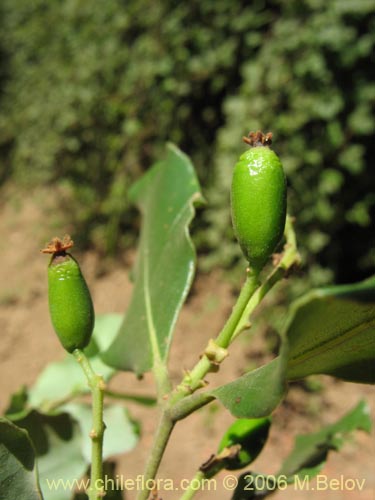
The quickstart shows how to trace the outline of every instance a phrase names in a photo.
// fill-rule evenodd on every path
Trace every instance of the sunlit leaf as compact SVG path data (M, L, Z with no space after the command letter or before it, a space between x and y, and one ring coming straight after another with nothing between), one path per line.
M280 357L261 367L246 374L234 381L220 387L212 391L211 394L221 401L226 408L235 416L239 418L257 418L270 415L280 402L286 392L285 369L285 359Z
M190 160L174 146L170 145L166 159L158 163L136 183L131 191L131 199L137 205L143 216L138 258L135 270L135 282L131 302L117 337L103 357L107 363L119 369L135 371L139 375L151 369L154 365L166 362L173 331L178 315L192 282L195 263L195 252L188 231L188 227L194 215L194 204L201 199L198 181Z

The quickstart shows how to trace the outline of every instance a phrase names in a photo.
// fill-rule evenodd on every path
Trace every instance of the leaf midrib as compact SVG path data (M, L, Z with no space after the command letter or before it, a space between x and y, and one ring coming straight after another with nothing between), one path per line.
M293 368L321 354L323 354L332 349L344 343L349 340L356 335L358 335L363 331L373 326L375 327L375 319L372 319L361 323L355 327L348 330L343 334L341 334L332 339L321 343L317 346L307 350L302 354L297 354L298 358L293 358L288 361L289 368Z
M149 274L148 255L149 253L147 248L144 248L144 253L143 257L144 263L144 293L146 313L147 322L149 333L150 342L154 365L160 363L161 359L161 355L159 347L157 338L156 329L153 317L151 299L149 291Z

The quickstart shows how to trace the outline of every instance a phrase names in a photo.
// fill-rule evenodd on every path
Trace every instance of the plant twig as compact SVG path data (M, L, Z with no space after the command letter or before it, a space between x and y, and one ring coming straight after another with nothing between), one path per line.
M171 433L174 427L174 423L167 411L163 411L155 436L153 445L145 470L143 478L144 480L143 484L147 487L137 493L137 500L146 500L151 492L147 488L150 479L154 479L155 477Z
M211 393L207 391L208 392L201 392L190 395L185 397L177 402L171 406L170 410L170 414L173 421L176 422L185 418L192 413L202 407L206 405L215 399L217 399Z
M296 238L291 218L289 215L286 220L285 232L286 242L283 252L277 266L268 276L264 282L255 292L249 301L247 305L232 337L232 341L245 329L249 326L248 318L249 318L254 310L261 302L266 294L295 266L300 265L300 256L296 244Z
M195 496L197 492L201 490L203 481L205 480L205 475L203 471L198 470L194 477L193 478L190 482L188 487L184 492L180 498L180 500L190 500Z
M162 403L164 398L172 389L172 384L169 375L167 367L165 362L161 360L159 354L154 353L155 358L152 370L155 379L158 398L158 402Z
M157 398L152 396L144 396L135 394L125 393L108 389L103 390L104 395L110 398L125 401L129 401L145 406L155 406L157 403ZM87 390L81 390L77 391L74 391L62 398L50 401L48 401L41 406L42 411L45 413L49 413L70 402L78 398L83 397L87 394Z
M248 318L266 294L277 282L281 280L292 267L300 262L300 258L296 245L295 235L290 217L287 217L285 232L286 242L282 256L274 271L268 276L263 284L259 285L258 276L249 269L247 271L247 278L237 301L227 322L215 341L211 340L200 360L169 396L164 408L151 453L144 475L145 484L155 477L170 436L176 421L181 420L197 409L207 404L215 398L207 392L192 394L203 386L206 374L216 369L225 357L225 350L238 335L248 324ZM194 495L192 482L181 500L190 500ZM139 492L136 500L147 500L149 490ZM198 481L203 479L199 473Z
M190 394L200 387L202 378L206 375L215 362L211 356L215 355L214 348L217 347L217 356L223 356L223 351L229 344L238 322L249 299L259 285L257 278L249 269L247 272L247 279L236 304L229 319L221 332L217 338L215 343L211 342L208 347L210 351L209 356L205 353L191 373L185 377L181 384L177 387L172 397L170 396L164 408L149 459L144 474L144 484L147 484L150 479L154 479L161 461L163 454L176 421L182 418L192 411L212 400L211 396L203 401L196 399L187 401L185 406L182 399ZM138 492L137 500L145 500L148 498L149 490ZM174 406L179 400L182 406L174 413ZM193 409L190 411L191 405Z
M145 396L134 394L124 393L108 389L104 389L104 395L111 398L119 400L130 401L134 402L141 405L148 406L155 406L157 402L157 398L150 396Z
M244 307L240 316L237 320L232 336L230 338L230 344L249 324L249 318L264 297L273 287L278 282L279 282L292 267L300 264L300 257L296 245L296 239L291 219L288 215L285 229L286 243L284 247L284 251L277 266L273 271L259 287L254 290ZM191 395L186 394L186 390L183 385L187 379L185 375L183 382L176 388L175 393L170 399L170 412L176 420L181 420L199 408L209 403L214 399L209 392L202 392L197 394ZM194 369L190 372L190 376L205 376L211 368L207 361L202 361L206 358L204 356L198 363ZM190 385L191 393L199 387L195 379L195 383ZM226 327L229 320L218 337L219 339Z
M103 420L103 394L105 386L102 376L96 374L93 369L88 359L80 349L77 349L72 353L81 366L87 379L92 395L92 428L90 435L92 442L91 470L90 479L90 486L87 492L90 500L101 500L103 496L103 464L102 460L103 448L103 439L105 427Z
M239 322L243 316L246 306L256 290L259 286L258 276L249 268L247 271L247 277L236 303L228 320L214 342L218 349L226 349L229 345ZM177 393L181 396L189 395L201 387L204 378L207 373L218 365L220 361L213 359L208 356L208 345L200 360L195 366L184 378L181 383L177 388Z

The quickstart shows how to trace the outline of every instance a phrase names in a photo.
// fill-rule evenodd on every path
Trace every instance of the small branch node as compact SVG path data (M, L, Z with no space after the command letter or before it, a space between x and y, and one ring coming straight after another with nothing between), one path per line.
M100 375L98 383L98 388L102 391L106 390L107 386L102 377Z
M89 434L89 437L93 440L98 438L98 434L95 429L92 429Z
M214 340L210 339L204 353L210 362L215 365L219 365L228 355L228 350L223 348L216 344Z

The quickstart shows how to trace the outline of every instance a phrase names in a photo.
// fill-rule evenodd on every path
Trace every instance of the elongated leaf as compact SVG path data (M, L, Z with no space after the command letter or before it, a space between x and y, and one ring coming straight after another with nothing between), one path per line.
M191 285L194 271L195 253L188 231L188 226L194 215L194 203L201 199L198 182L191 163L187 157L174 146L169 146L167 158L154 166L144 177L133 186L131 197L141 211L143 218L138 258L135 270L135 283L131 303L117 337L104 356L104 361L118 369L134 371L139 375L149 370L156 364L165 363L177 317Z
M46 411L50 408L69 397L78 394L89 392L87 381L82 369L72 355L67 355L62 361L50 363L39 376L33 387L29 390L29 405ZM106 382L116 373L114 369L105 365L100 358L99 353L106 349L116 334L122 320L122 315L116 314L97 315L95 322L95 326L92 338L89 345L85 350L85 354L89 357L93 368L96 372L102 375Z
M369 383L375 383L375 279L370 279L358 284L315 290L298 300L293 307L286 331L282 336L282 347L280 356L266 365L245 375L230 383L211 391L212 395L219 399L236 417L256 418L269 415L280 402L286 391L287 381L313 374L324 373L351 381Z
M218 388L211 392L213 396L220 400L223 404L235 417L242 418L258 418L270 415L280 402L286 392L285 371L285 357L279 357L271 362L253 371L246 374L234 381Z
M355 285L339 286L312 291L302 298L295 304L286 333L289 344L287 378L291 380L301 378L311 374L329 374L349 381L365 383L375 383L375 278Z
M1 500L42 500L42 495L38 483L34 449L31 441L26 431L19 428L11 422L3 418L0 418L0 496Z
M362 430L368 433L371 431L371 423L370 410L366 403L362 401L335 424L329 425L315 433L297 436L293 450L286 459L279 472L279 475L284 475L288 478L295 479L295 475L312 477L320 471L326 460L328 452L332 450L338 451L342 446L345 441L347 434L355 430Z

